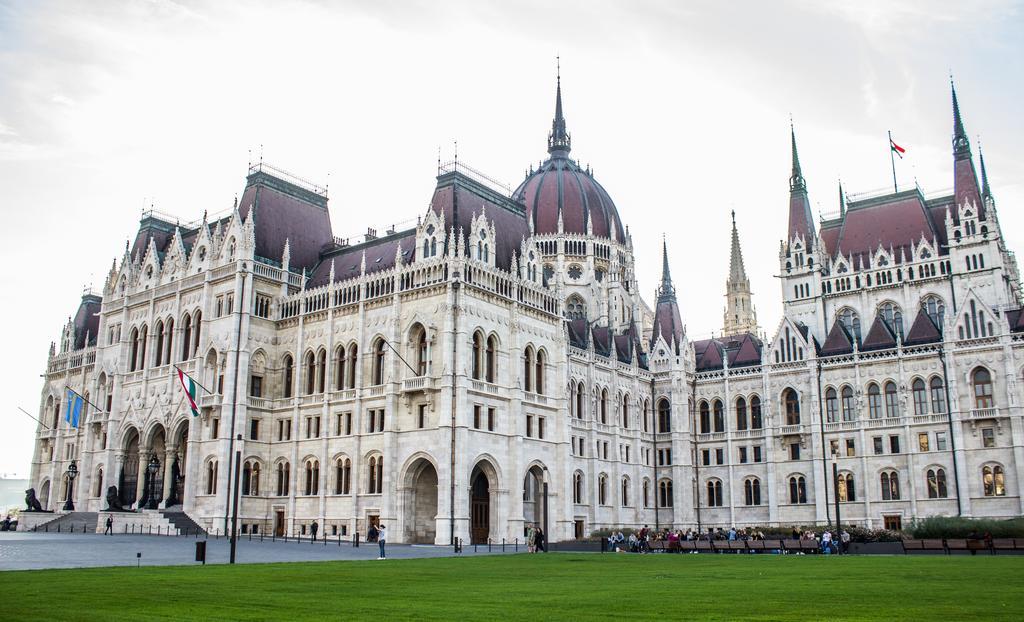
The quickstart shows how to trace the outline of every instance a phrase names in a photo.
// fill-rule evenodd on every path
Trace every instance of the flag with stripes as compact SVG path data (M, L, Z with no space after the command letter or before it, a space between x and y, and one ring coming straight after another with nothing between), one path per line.
M185 392L193 416L199 416L200 412L196 401L197 393L197 384L189 375L184 373L181 369L177 369L180 382Z
M901 146L895 143L890 136L890 141L891 151L902 159L904 154L906 150Z

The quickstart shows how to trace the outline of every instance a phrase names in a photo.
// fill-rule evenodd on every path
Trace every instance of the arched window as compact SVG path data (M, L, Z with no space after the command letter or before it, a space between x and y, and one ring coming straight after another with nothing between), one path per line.
M143 325L139 332L139 353L137 369L145 369L146 354L148 339L148 329L146 325Z
M546 354L543 349L539 349L536 354L535 377L535 392L538 394L543 394L545 389L545 376Z
M868 385L868 394L869 416L872 419L878 419L882 417L882 409L881 392L879 387L875 382Z
M316 368L316 360L313 352L306 352L304 368L305 384L305 394L308 395L313 394L315 390Z
M255 461L251 460L245 462L242 477L242 495L255 496L259 496L260 492L260 464Z
M900 416L897 392L896 386L894 382L890 381L885 384L886 416L891 418Z
M156 337L154 363L154 365L158 366L162 364L163 356L164 352L165 330L164 324L162 320L158 320L155 327Z
M715 479L706 481L707 497L707 505L710 507L720 507L723 505L722 484L720 480Z
M139 335L139 331L137 328L133 328L130 335L130 359L129 363L130 371L135 372L138 368Z
M599 405L600 423L607 424L608 396L608 392L607 388L603 388L600 394Z
M889 328L900 341L904 339L903 319L901 309L895 303L887 302L879 307L879 313L886 324Z
M642 483L642 497L643 507L647 508L650 507L650 499L649 480L644 479Z
M310 496L319 494L318 488L319 486L319 460L307 460L305 464L305 495Z
M932 413L946 413L945 388L942 378L938 376L933 376L930 381L931 397Z
M673 489L672 480L662 480L659 484L659 507L664 507L666 508L673 507Z
M852 502L856 500L855 483L853 473L840 473L837 482L837 491L840 502Z
M928 494L928 498L946 498L948 494L945 470L940 467L935 469L928 469L926 473L926 483Z
M623 395L621 405L621 424L623 429L629 429L629 395Z
M206 495L215 495L217 491L217 476L218 464L216 460L211 460L207 463L206 476Z
M317 380L316 393L324 393L326 386L326 351L322 349L318 352L317 359L317 363L316 376Z
M861 324L857 313L848 307L841 310L837 316L837 320L842 324L849 334L853 336L858 343L861 341Z
M573 502L576 504L583 504L583 474L579 471L575 471L573 478Z
M642 423L642 428L645 433L650 431L650 405L649 400L645 398L643 402Z
M938 328L942 331L944 320L945 305L941 298L935 295L931 295L924 298L921 303L922 307Z
M835 389L831 387L826 388L825 399L827 422L831 423L838 421L838 410L839 406L838 401L838 395Z
M292 392L294 372L294 364L291 355L285 355L283 363L283 397L288 398L292 397L293 393Z
M629 486L630 482L628 477L623 477L621 481L621 504L624 508L630 506L629 495Z
M279 462L277 465L277 485L276 492L277 496L286 496L289 494L290 472L290 464L286 462Z
M427 336L426 330L420 325L414 335L416 371L418 376L425 376L427 373L428 359Z
M807 504L806 483L804 476L800 475L801 476L791 476L789 479L790 504Z
M724 432L724 407L721 400L716 399L713 403L713 414L714 432Z
M919 416L927 414L928 410L928 397L925 384L923 380L919 378L915 378L912 384L912 388L914 407L914 414Z
M607 497L607 476L604 474L600 474L598 482L598 501L599 505L606 505Z
M497 339L493 335L488 338L486 343L485 364L485 378L487 382L495 383L496 375L497 347Z
M338 458L336 462L335 494L340 495L346 495L350 494L351 469L351 460L347 458Z
M658 433L667 433L671 432L671 407L669 401L663 398L658 403ZM671 482L669 482L669 486L671 486Z
M975 405L976 409L992 408L994 406L992 382L990 373L986 368L978 367L972 373L972 383L974 391Z
M576 392L576 402L577 412L576 416L580 419L584 418L585 402L584 384L581 382L577 385Z
M385 353L385 342L383 338L378 338L374 345L374 353L372 365L372 385L380 385L384 383Z
M586 307L582 298L575 294L566 299L566 317L571 320L578 319L586 319Z
M748 422L747 415L747 403L744 397L739 397L736 402L736 430L746 430Z
M750 399L751 429L759 430L763 428L763 420L761 406L761 401L759 395L753 395Z
M346 370L348 363L346 347L340 346L336 349L335 362L335 377L334 386L335 390L341 390L345 389Z
M744 500L746 505L751 506L761 505L761 487L760 480L755 477L744 480Z
M700 433L704 434L712 432L711 431L710 405L705 401L701 401L698 407L700 423Z
M199 348L202 324L202 312L198 310L194 313L192 322L193 330L192 329L193 334L192 351L195 353L199 353Z
M527 346L524 351L523 360L523 382L524 390L528 392L533 392L532 374L534 365L534 351L532 346Z
M186 360L190 357L190 353L192 333L192 320L190 315L187 313L183 316L182 323L182 340L181 359L182 361Z
M99 497L103 496L104 489L103 484L103 480L104 472L102 466L97 469L97 472L95 477L94 490L95 492L93 496L95 497Z
M898 473L895 471L883 471L880 476L881 491L883 500L900 500L900 493Z
M168 318L165 328L166 340L164 351L163 364L169 364L172 362L173 350L173 342L174 322L173 318Z
M368 462L368 479L367 494L382 494L383 486L383 457L372 456Z
M997 465L985 465L982 470L983 480L983 490L985 496L1005 496L1005 476L1003 466Z
M355 388L357 368L358 366L358 346L354 343L349 346L348 362L349 360L347 375L348 373L347 388Z
M483 342L483 335L479 332L475 332L473 336L471 369L472 371L472 378L478 380L482 379L483 376L482 371Z
M783 398L786 416L786 425L796 425L800 424L800 409L799 398L795 390L791 388L787 388L783 394Z
M842 416L844 421L853 421L855 418L855 404L853 391L850 386L844 386L842 389Z

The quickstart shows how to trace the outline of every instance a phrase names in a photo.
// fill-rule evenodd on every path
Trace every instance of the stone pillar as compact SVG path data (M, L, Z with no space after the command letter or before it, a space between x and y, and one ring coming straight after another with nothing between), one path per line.
M163 480L163 487L160 507L166 508L168 499L174 486L172 469L176 455L176 446L172 445L168 445L165 450L163 465L164 469Z
M146 482L147 472L146 468L148 460L148 454L140 450L139 456L135 500L136 506L139 510L138 504L141 499L145 491L144 487Z

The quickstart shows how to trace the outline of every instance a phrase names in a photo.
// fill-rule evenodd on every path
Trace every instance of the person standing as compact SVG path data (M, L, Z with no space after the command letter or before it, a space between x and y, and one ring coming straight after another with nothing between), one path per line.
M545 533L541 527L537 527L535 537L535 546L537 551L543 552L547 552L546 548L545 539Z
M112 527L113 523L111 514L110 516L109 514L105 522L105 530L104 535L112 535Z
M535 530L534 526L531 522L530 524L528 524L527 535L526 533L528 552L531 553L535 553Z
M318 528L319 528L318 524L315 519L312 523L310 528L311 532L311 540L315 542L317 538Z
M841 547L840 552L843 554L847 553L851 537L848 531L844 529L841 533L840 537Z
M380 524L377 528L377 539L379 546L379 558L377 558L382 560L386 558L385 544L386 542L386 528L384 524Z

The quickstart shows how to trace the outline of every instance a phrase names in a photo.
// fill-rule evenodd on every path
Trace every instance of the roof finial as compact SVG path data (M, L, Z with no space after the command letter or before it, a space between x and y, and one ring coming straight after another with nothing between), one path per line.
M565 158L571 149L571 139L569 134L566 129L566 123L563 115L560 82L560 57L556 55L556 100L555 115L552 124L552 129L548 138L548 152L553 156Z
M987 175L986 167L980 140L979 138L978 143L980 164L982 183L982 199L991 199L992 197L991 191Z
M806 188L799 160L795 136L795 130L791 115L790 119L791 131L791 145L792 167L790 182L791 191L803 190Z
M675 294L671 279L667 251L667 241L663 232L663 272L661 285L658 292L658 297L659 301L666 300L674 300Z
M969 140L964 129L953 78L951 73L950 80L954 120L953 147L955 156L970 156Z

